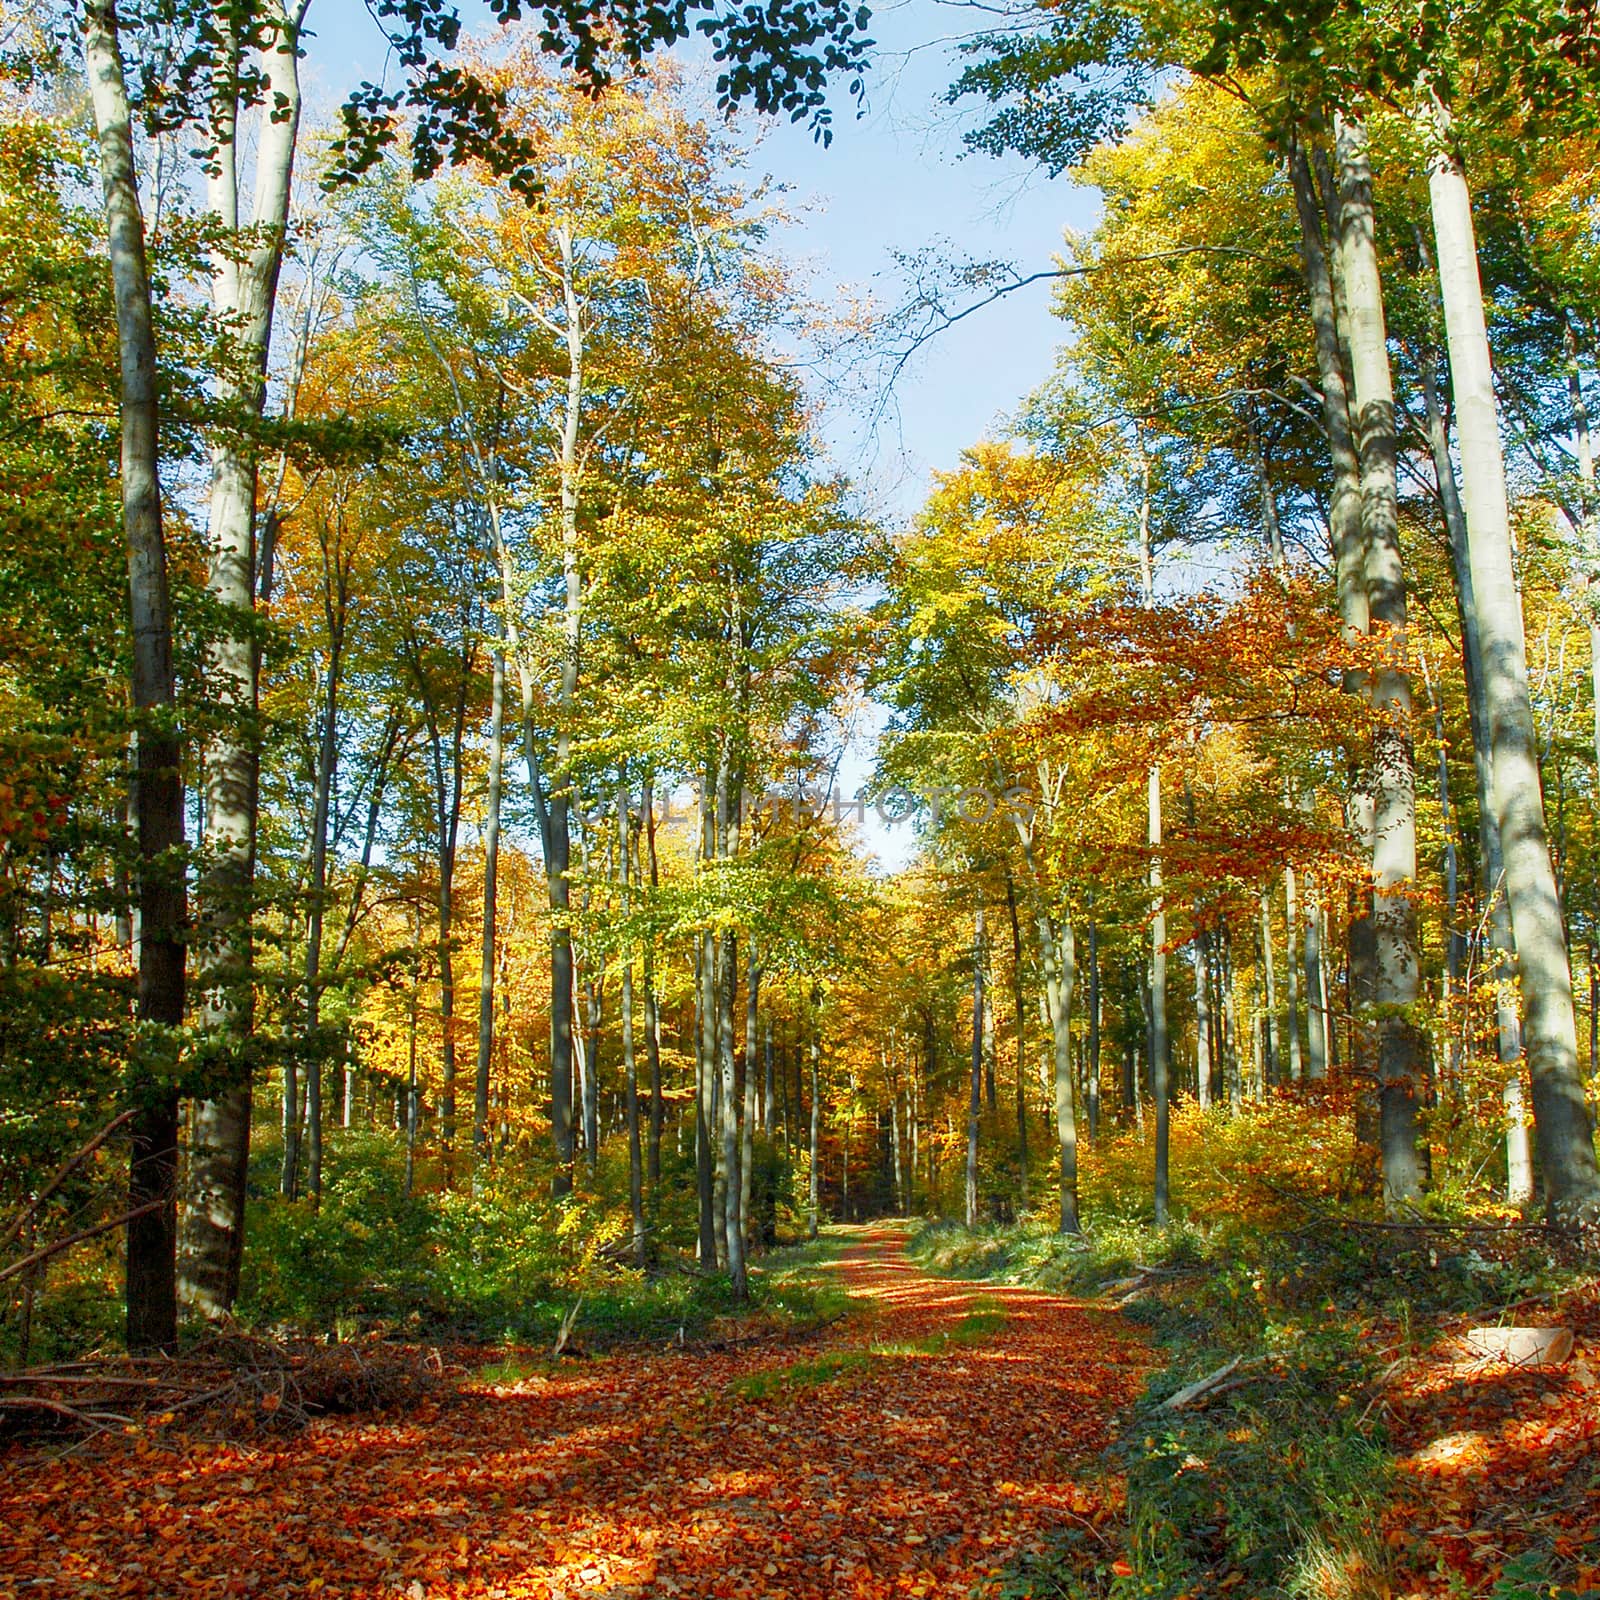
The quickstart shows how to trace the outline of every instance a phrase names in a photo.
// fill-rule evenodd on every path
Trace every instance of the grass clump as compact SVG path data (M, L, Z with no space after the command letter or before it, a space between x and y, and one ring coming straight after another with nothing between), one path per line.
M833 1382L843 1377L864 1372L872 1360L867 1351L847 1350L827 1353L773 1368L751 1373L733 1381L728 1387L728 1394L743 1401L760 1402L788 1396Z

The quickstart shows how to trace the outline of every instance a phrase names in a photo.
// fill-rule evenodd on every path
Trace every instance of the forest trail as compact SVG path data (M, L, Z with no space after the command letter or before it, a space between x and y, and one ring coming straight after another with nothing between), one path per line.
M864 1306L826 1340L780 1351L607 1356L505 1386L469 1385L460 1398L398 1420L325 1419L293 1438L252 1446L123 1440L20 1472L8 1472L0 1498L0 1593L33 1596L317 1596L367 1600L548 1600L584 1596L966 1596L1047 1529L1092 1526L1102 1511L1085 1459L1107 1441L1116 1411L1134 1398L1151 1358L1142 1333L1110 1312L1037 1292L931 1278L905 1259L903 1227L856 1228L834 1270Z

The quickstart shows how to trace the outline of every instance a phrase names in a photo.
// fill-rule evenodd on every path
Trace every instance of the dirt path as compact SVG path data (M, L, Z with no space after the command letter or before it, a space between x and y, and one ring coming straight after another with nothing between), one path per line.
M966 1596L1041 1529L1092 1522L1098 1508L1072 1475L1080 1460L1105 1442L1111 1415L1135 1395L1149 1356L1140 1333L1113 1315L1044 1294L931 1279L904 1260L900 1231L863 1229L836 1267L869 1311L829 1341L781 1353L610 1357L502 1389L471 1388L458 1402L378 1423L332 1419L268 1448L192 1444L178 1453L136 1441L8 1475L0 1493L0 1594L26 1596L294 1596L541 1600L564 1596Z

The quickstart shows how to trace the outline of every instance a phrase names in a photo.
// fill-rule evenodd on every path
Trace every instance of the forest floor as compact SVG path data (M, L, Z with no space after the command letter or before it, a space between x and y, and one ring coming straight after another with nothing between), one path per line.
M351 1600L667 1596L967 1597L991 1588L1020 1557L1069 1525L1108 1549L1117 1489L1096 1460L1155 1360L1145 1332L1112 1312L1031 1290L929 1277L903 1256L904 1229L883 1224L850 1231L836 1264L854 1312L806 1344L756 1343L718 1351L618 1353L590 1360L505 1362L398 1417L321 1419L288 1438L218 1443L163 1429L101 1439L79 1450L0 1458L0 1594L70 1597L347 1597Z

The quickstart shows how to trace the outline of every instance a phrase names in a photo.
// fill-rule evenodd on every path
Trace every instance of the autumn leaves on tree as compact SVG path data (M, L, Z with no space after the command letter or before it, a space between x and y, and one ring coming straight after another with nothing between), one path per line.
M127 1341L152 1349L246 1301L252 1207L301 1227L378 1138L406 1195L535 1196L542 1230L578 1232L647 1274L681 1251L744 1298L754 1257L779 1229L902 1209L986 1219L1044 1208L1063 1234L1092 1224L1079 1185L1111 1137L1141 1139L1154 1224L1183 1215L1173 1113L1241 1116L1288 1095L1359 1137L1348 1193L1399 1218L1428 1203L1543 1205L1565 1227L1600 1204L1593 1145L1596 739L1593 651L1592 135L1548 110L1577 80L1554 14L1521 43L1477 9L1423 40L1342 8L1302 29L1240 3L1217 18L1114 4L1019 14L1017 30L973 41L952 98L989 108L974 145L1019 151L1099 189L1104 212L1055 267L1064 342L1054 377L888 528L827 460L806 362L871 347L905 369L904 317L840 327L778 250L786 218L741 129L699 107L688 69L650 53L698 27L721 49L717 100L826 122L825 83L862 60L864 13L570 8L468 38L444 6L379 7L403 78L355 93L332 128L302 115L300 70L317 49L305 9L265 4L157 15L97 0L17 55L4 145L7 404L28 444L8 470L4 680L15 774L0 790L8 1026L0 1059L25 1113L5 1160L23 1202L92 1129L129 1114L104 1231L126 1228ZM916 835L905 871L874 871L872 805ZM873 772L852 790L864 729L882 713ZM1466 38L1497 41L1503 72L1472 61ZM85 617L116 615L113 637L84 642Z

